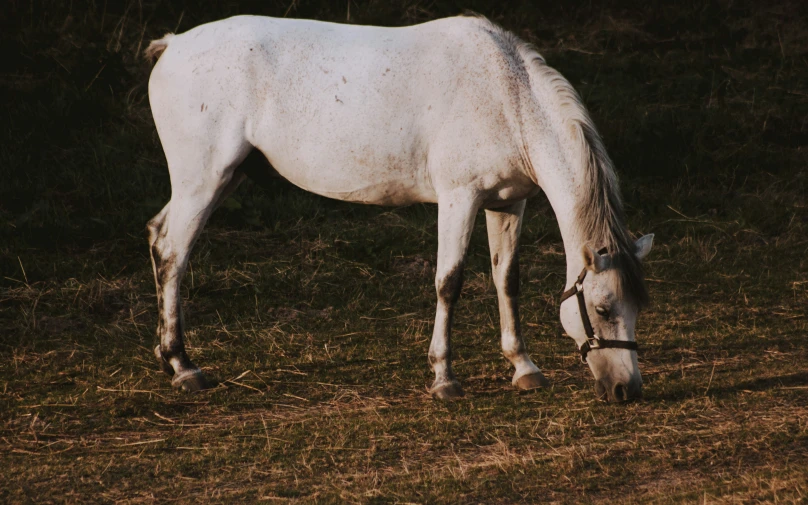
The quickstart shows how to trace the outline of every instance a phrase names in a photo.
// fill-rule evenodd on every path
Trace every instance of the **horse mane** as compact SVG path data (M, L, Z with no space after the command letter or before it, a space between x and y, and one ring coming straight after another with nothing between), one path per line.
M566 79L556 70L549 66L534 46L495 24L483 16L467 13L481 20L484 29L493 37L500 48L507 47L506 58L514 53L520 56L531 80L539 80L538 84L552 91L550 95L567 131L571 134L581 158L580 162L585 171L584 181L588 186L582 199L577 202L576 213L576 222L583 235L594 249L606 248L611 257L612 265L619 273L621 295L629 295L640 307L649 303L641 261L637 258L635 242L625 225L625 217L618 177L601 138L586 109L580 96Z

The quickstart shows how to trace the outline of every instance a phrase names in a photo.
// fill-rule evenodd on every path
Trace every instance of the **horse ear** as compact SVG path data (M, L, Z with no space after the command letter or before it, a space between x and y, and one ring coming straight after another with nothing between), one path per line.
M596 273L599 273L609 268L611 262L610 258L607 254L601 255L595 249L588 245L583 245L582 252L586 268Z
M647 234L638 239L635 243L636 253L636 257L640 260L644 260L646 256L650 253L652 247L654 236L654 234Z

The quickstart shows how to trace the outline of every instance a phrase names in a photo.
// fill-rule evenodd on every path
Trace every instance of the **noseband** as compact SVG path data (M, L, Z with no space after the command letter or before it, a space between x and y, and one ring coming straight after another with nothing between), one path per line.
M638 351L638 344L634 341L626 341L602 339L595 334L587 311L583 288L583 282L586 276L588 269L585 267L572 287L564 292L561 297L560 304L573 296L577 297L581 318L587 338L586 342L579 348L582 363L587 363L586 357L588 353L593 350L609 348L614 348Z

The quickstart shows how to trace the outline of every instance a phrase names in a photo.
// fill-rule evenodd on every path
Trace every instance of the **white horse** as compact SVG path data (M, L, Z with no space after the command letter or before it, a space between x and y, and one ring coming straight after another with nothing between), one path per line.
M193 391L208 387L204 375L189 359L184 349L180 289L191 248L211 213L245 179L239 165L255 148L262 152L278 175L309 192L345 201L397 206L423 202L438 203L437 313L428 357L435 379L430 391L435 398L448 399L464 394L451 367L450 333L454 306L461 290L466 252L477 211L485 208L494 281L498 294L503 354L514 365L513 385L526 390L549 384L528 355L520 331L518 309L519 277L517 249L526 199L544 190L558 220L567 258L567 288L579 294L579 303L561 303L561 322L582 350L595 377L598 396L615 402L640 397L642 380L637 361L634 328L639 309L647 299L640 262L651 250L651 234L634 242L625 227L618 183L607 153L577 93L531 46L481 17L454 17L403 28L356 26L313 21L241 16L202 25L180 35L169 34L151 43L146 55L158 59L149 81L150 104L168 164L172 190L170 201L148 224L159 311L157 358L175 387Z

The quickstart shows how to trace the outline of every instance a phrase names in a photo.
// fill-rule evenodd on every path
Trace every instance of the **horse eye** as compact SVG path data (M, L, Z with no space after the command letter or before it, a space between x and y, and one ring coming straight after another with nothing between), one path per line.
M601 306L597 306L596 308L596 312L601 316L605 318L609 318L609 312L606 308Z

